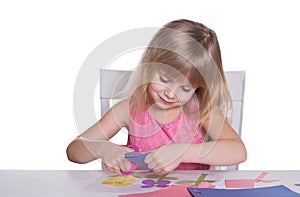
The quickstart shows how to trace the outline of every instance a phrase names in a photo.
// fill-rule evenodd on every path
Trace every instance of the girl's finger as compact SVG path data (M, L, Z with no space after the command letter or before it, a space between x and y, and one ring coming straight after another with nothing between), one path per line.
M148 164L152 161L153 161L153 157L151 152L150 154L145 157L144 161L147 165Z
M115 167L111 165L105 164L107 169L112 173L121 174L121 172L119 168L120 167Z
M129 171L131 168L131 162L130 162L126 159L124 159L124 163L125 171Z
M114 168L114 173L118 174L122 174L121 173L120 169L118 169Z
M125 168L124 162L125 158L124 160L119 162L118 164L119 166L119 170L122 171L126 171L126 166Z
M111 166L106 165L107 170L112 173L114 173L114 168L110 167Z

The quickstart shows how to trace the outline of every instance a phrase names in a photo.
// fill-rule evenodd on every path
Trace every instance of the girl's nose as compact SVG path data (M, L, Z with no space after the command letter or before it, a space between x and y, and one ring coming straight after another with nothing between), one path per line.
M173 99L176 98L176 95L174 91L168 88L164 91L164 95L169 99Z

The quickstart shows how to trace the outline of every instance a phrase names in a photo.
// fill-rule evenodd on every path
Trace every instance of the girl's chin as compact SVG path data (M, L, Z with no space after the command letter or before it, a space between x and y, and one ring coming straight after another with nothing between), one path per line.
M155 103L156 106L161 109L168 110L166 109L171 109L176 108L181 106L177 103L166 104L164 103Z

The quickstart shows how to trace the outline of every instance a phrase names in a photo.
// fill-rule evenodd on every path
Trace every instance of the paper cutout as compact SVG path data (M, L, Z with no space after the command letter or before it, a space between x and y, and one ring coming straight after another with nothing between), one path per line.
M250 179L247 179L243 180L225 180L226 189L227 188L254 188L254 186L255 180Z
M174 196L187 197L191 197L191 195L188 190L188 187L195 187L197 186L203 188L214 188L215 186L208 182L216 182L213 180L205 180L207 174L201 174L196 181L189 180L176 182L176 183L180 183L180 185L173 185L151 192L142 193L125 195L120 195L120 197L167 197ZM168 177L167 174L163 175L152 174L145 177L150 178L158 178L157 182L163 181L167 181L163 183L168 183L166 182L169 181L164 179L174 180L179 179L175 177ZM147 184L155 184L156 182L152 180L144 180L142 183L144 183L147 181ZM189 183L190 184L185 184L185 183Z
M144 161L145 157L151 152L141 153L140 152L140 151L136 145L129 145L126 147L133 148L134 150L133 152L125 153L125 158L131 161L132 165L130 170L126 171L122 171L121 173L127 175L133 173L137 168L140 165L146 168L150 171L152 171Z
M154 178L152 179L160 178L162 180L177 180L178 178L177 177L173 177L167 176L169 174L160 175L162 174L148 174L150 175L146 175L145 178Z
M198 186L199 187L194 186L196 185L188 184L180 184L180 186L185 186L186 188L191 187L200 188L212 188L212 189L216 187L216 186L210 183L205 182L201 182Z
M156 181L149 179L147 179L141 182L145 185L140 186L142 187L141 188L158 187L163 187L170 186L168 185L172 182L168 180L177 180L177 178L175 177L170 177L166 176L169 174L158 175L160 174L150 174L152 175L147 175L146 178L157 178L157 180Z
M274 182L280 181L278 180L263 180L263 178L269 173L267 172L262 172L260 176L254 180L257 182L269 183Z
M255 179L245 179L229 180L225 180L225 184L227 188L254 188L254 184L258 182L269 183L278 181L280 180L263 180L263 178L269 173L267 172L262 172L260 176L259 176Z
M201 174L196 181L189 180L179 181L175 183L178 184L185 184L185 185L190 187L193 185L191 185L192 183L195 187L206 188L213 188L216 186L210 183L216 182L213 180L203 180L206 178L207 174Z
M130 160L132 165L130 170L126 172L121 172L124 174L129 174L133 172L134 172L134 171L138 166L142 166L147 169L147 170L152 171L152 169L148 167L148 166L145 162L145 160L144 162L146 156L150 154L150 152L141 153L136 151L134 152L125 153L125 158L129 160L129 162Z
M142 175L141 175L137 173L131 173L130 175L136 178L142 178ZM113 174L115 175L111 175L110 177L115 177L122 176L126 176L128 175L117 174Z
M144 188L157 187L165 187L170 186L168 185L172 182L168 180L161 180L157 182L153 180L149 179L145 179L147 180L143 180L142 183L145 184L140 187Z
M186 186L180 185L172 185L155 191L142 193L133 194L123 195L119 195L119 197L167 197L174 196L187 197L191 197L191 195Z
M113 186L126 186L133 185L136 181L134 177L132 176L117 176L113 177L110 177L106 179L106 180L101 183L103 184Z
M150 169L146 163L144 161L145 157L149 154L151 153L149 152L142 153L136 152L130 152L125 154L125 158L131 161L132 162L144 167L150 171L153 169Z
M215 188L215 185L212 184L207 182L201 182L198 186L198 188Z
M148 174L144 177L149 179L146 179L141 182L142 183L141 188L162 187L168 187L171 182L171 180L178 180L178 178L176 177L168 176L168 174ZM130 176L124 175L113 175L102 182L102 184L119 187L122 186L129 186L135 183L137 181L133 178L139 178L143 177L141 175L136 173L132 173ZM179 184L187 188L188 187L210 188L215 188L215 185L211 184L212 183L216 181L212 180L205 180L207 174L201 174L198 178L197 180L188 180L178 181L174 184ZM155 180L152 179L157 179Z
M294 192L288 188L282 185L278 186L268 187L261 188L243 189L219 189L199 188L188 188L188 189L194 197L208 197L206 196L213 197L221 197L219 196L226 197L242 197L240 196L247 197L265 197L269 196L274 197L300 197L300 194Z

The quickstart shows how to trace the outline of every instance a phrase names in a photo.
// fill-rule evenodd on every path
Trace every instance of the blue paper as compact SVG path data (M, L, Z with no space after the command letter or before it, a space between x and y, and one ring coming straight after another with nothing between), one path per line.
M300 194L294 192L288 188L282 185L278 186L266 187L261 188L241 189L218 189L198 188L187 188L194 197L221 197L219 196L226 197L270 197L300 197Z
M146 163L144 161L145 157L149 154L151 153L149 152L142 153L136 152L128 152L130 153L125 153L125 158L132 162L139 164L139 165L144 167L148 169L150 171L153 169L150 169Z

